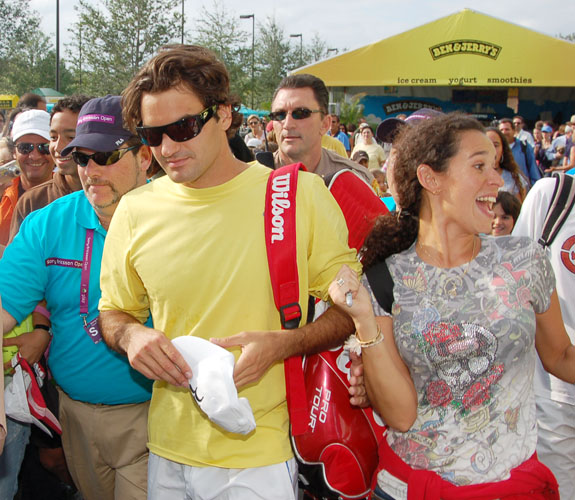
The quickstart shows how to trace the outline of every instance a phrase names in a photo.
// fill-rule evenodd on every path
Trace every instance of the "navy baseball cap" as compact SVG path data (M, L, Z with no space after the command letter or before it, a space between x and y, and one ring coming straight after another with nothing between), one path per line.
M62 152L61 156L68 156L74 148L80 147L99 152L107 152L117 150L128 140L136 136L123 127L121 96L108 95L104 97L91 99L83 105L78 117L75 137Z

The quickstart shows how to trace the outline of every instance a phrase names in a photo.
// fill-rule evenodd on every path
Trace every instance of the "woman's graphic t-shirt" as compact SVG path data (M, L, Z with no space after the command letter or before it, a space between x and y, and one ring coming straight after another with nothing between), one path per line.
M548 310L554 285L554 276L549 262L542 249L528 238L483 236L481 240L481 250L472 262L456 268L442 269L424 263L415 252L415 246L386 259L394 284L393 324L395 340L399 351L409 369L418 393L418 416L411 430L405 433L389 430L388 441L393 450L413 468L432 470L457 485L497 481L507 478L510 470L534 454L536 443L536 425L533 383L536 354L535 345L535 314ZM374 298L375 314L384 314Z

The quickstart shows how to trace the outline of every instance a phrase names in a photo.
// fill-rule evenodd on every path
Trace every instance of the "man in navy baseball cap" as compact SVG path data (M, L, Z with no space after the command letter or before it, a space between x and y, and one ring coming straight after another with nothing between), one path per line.
M0 292L4 309L2 315L4 331L8 331L28 315L39 301L45 298L50 314L52 341L48 363L59 390L63 446L71 476L83 497L110 500L145 500L147 496L147 419L152 381L132 369L126 357L114 352L103 342L99 327L100 267L104 243L112 216L123 195L146 183L146 172L151 162L151 150L123 127L120 96L108 96L87 101L79 115L76 137L61 153L65 156L72 153L83 189L58 199L26 218L0 261ZM39 356L45 349L50 337L45 329L33 330Z
M108 95L104 97L92 99L83 106L78 117L76 129L76 136L62 152L62 156L67 156L76 148L85 148L101 152L107 152L116 150L129 140L135 137L131 132L124 128L122 116L121 96Z

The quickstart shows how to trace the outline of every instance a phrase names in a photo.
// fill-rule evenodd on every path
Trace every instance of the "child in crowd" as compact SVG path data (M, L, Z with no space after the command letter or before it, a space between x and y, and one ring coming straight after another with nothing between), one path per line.
M494 236L502 236L511 234L520 212L521 204L517 198L517 197L506 191L500 191L497 197L493 210L495 214L492 224L492 229L491 234Z

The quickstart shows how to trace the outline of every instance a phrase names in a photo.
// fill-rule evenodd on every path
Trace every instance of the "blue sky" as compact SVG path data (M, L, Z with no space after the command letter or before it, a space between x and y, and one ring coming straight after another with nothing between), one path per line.
M451 0L331 0L327 1L307 0L219 0L230 14L238 17L238 22L251 37L251 20L239 20L239 14L256 14L256 24L269 16L274 16L283 27L286 34L303 33L304 45L316 32L332 48L353 49L388 37L451 14L468 7L503 20L521 25L552 36L575 32L575 2L552 0L485 0L478 2ZM31 6L41 14L43 30L48 34L55 34L56 0L31 0ZM65 51L63 44L69 40L67 29L76 19L76 12L73 7L78 4L77 0L61 0L60 7L61 51ZM193 31L193 25L203 6L212 7L212 1L184 0L187 30ZM293 39L292 43L299 44L299 39Z

